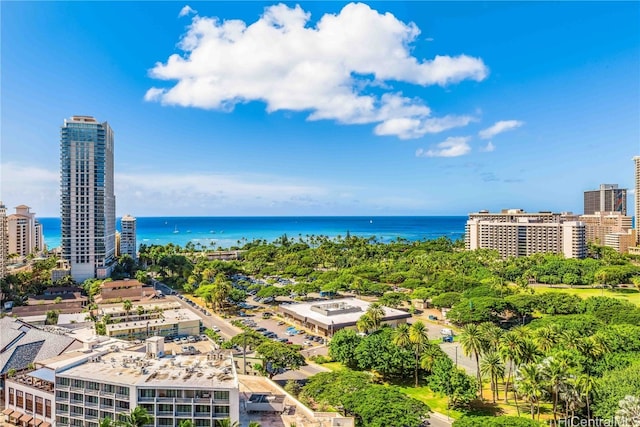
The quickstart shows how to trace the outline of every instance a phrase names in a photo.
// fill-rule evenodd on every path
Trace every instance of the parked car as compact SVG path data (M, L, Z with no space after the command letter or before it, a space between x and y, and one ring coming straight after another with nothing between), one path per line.
M442 339L443 342L447 342L450 343L454 341L454 340L453 336L449 335L445 336L443 336Z

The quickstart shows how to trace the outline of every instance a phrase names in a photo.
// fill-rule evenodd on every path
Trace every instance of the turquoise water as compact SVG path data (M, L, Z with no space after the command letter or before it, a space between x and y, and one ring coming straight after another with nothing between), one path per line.
M388 242L401 237L410 241L430 239L445 236L454 240L463 237L467 216L404 216L400 217L386 216L380 217L369 216L365 217L143 217L137 218L137 236L138 244L162 244L173 243L182 246L191 241L197 246L219 248L226 248L256 239L272 241L285 234L291 238L305 237L313 235L322 235L330 237L345 236L348 231L352 236L367 237L375 236L379 241ZM42 224L47 246L53 248L60 245L60 218L38 218ZM118 217L117 222L119 229L120 221Z

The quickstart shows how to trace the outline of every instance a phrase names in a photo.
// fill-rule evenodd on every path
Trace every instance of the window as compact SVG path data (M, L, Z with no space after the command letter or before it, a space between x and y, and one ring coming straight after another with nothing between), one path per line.
M45 401L45 417L51 418L51 400L47 399Z
M60 390L59 389L56 393L56 396L58 399L67 400L69 399L69 392Z
M86 388L90 390L99 390L99 383L95 382L87 382L86 384Z
M98 403L98 398L97 396L87 395L85 397L85 403L91 405L97 405Z
M9 388L9 404L12 405L14 404L14 390L13 388Z
M57 377L56 380L56 384L59 386L69 386L70 382L70 380L69 378Z
M214 391L214 400L219 400L228 401L229 399L229 391Z
M75 415L80 415L80 417L83 413L83 408L78 406L71 406L71 413Z
M16 406L22 408L24 405L24 401L23 392L19 390L17 390L16 393Z
M115 389L115 388L113 385L109 384L102 384L102 391L109 393L114 393Z
M130 405L131 404L127 401L117 401L117 408L120 409L128 410Z
M82 380L77 379L73 379L71 383L72 387L79 388L84 388L84 381Z
M228 415L229 413L229 406L215 406L214 409L216 416L221 415L221 414Z
M43 399L42 397L35 396L35 413L39 415L43 415L44 410Z
M105 407L112 408L114 404L114 403L113 399L104 398L100 398L100 405Z
M79 393L71 393L71 397L72 401L81 402L83 401L83 395Z
M87 408L86 411L86 417L91 418L98 418L98 410L89 408Z
M58 403L57 402L56 407L57 412L61 413L65 413L69 411L69 405L67 404Z
M127 387L118 386L116 390L116 393L122 395L129 396L129 388Z
M69 424L69 420L68 417L65 417L57 416L56 419L58 425L67 425Z
M155 397L155 390L153 389L142 389L138 392L140 393L140 398L151 398Z
M30 412L33 411L33 395L27 392L25 402L26 403L25 410Z

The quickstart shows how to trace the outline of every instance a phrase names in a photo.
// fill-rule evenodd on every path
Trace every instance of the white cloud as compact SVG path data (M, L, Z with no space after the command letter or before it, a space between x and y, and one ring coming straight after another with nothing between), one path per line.
M347 4L337 15L324 14L314 27L308 26L310 15L299 6L289 7L283 4L267 7L259 20L250 24L237 20L220 21L216 18L195 16L179 45L184 55L172 54L165 63L157 63L149 72L153 78L178 82L171 88L150 88L144 99L165 104L231 111L238 102L263 101L269 112L284 110L310 112L309 120L333 120L345 124L377 123L376 133L380 135L397 135L402 138L414 138L441 129L432 121L449 120L456 116L431 117L431 111L421 99L409 98L387 89L392 82L403 82L418 85L449 85L468 79L480 81L486 78L489 71L481 59L465 55L451 56L437 55L431 59L420 59L411 55L411 46L421 32L413 23L403 23L389 13L382 14L361 3ZM463 126L469 122L458 119L449 122L451 126ZM376 93L367 90L376 86ZM388 91L378 96L381 90Z
M472 150L468 143L471 138L469 137L448 137L446 140L436 145L436 148L427 150L419 149L415 152L417 157L459 157L467 154Z
M499 121L490 127L479 132L479 137L482 139L490 139L495 136L501 133L512 130L524 125L524 122L516 120L507 120L505 121Z
M410 118L401 118L389 119L381 123L375 127L374 132L377 135L395 135L402 139L408 139L417 138L426 134L432 134L437 133L457 127L465 126L476 119L470 116L453 116L450 115L438 118L426 118L421 120Z
M197 11L193 9L188 5L185 5L181 10L179 13L178 17L183 17L188 15L191 14L197 14Z
M480 151L485 152L491 152L495 151L495 146L491 143L493 142L489 141L486 146L480 149Z
M25 204L32 207L32 211L37 213L40 216L59 216L59 172L33 166L9 162L10 163L4 163L0 166L1 174L1 198L10 212L12 208L20 204Z

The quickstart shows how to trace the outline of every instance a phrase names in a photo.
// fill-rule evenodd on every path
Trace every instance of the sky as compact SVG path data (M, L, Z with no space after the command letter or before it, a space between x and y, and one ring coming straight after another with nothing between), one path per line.
M86 114L111 125L115 134L116 215L153 216L407 215L463 215L483 209L494 211L505 208L582 212L583 192L611 182L633 191L633 156L640 154L640 2L287 2L0 2L0 198L10 211L24 203L41 217L59 217L59 134L65 118ZM629 194L628 209L632 213L633 194Z

